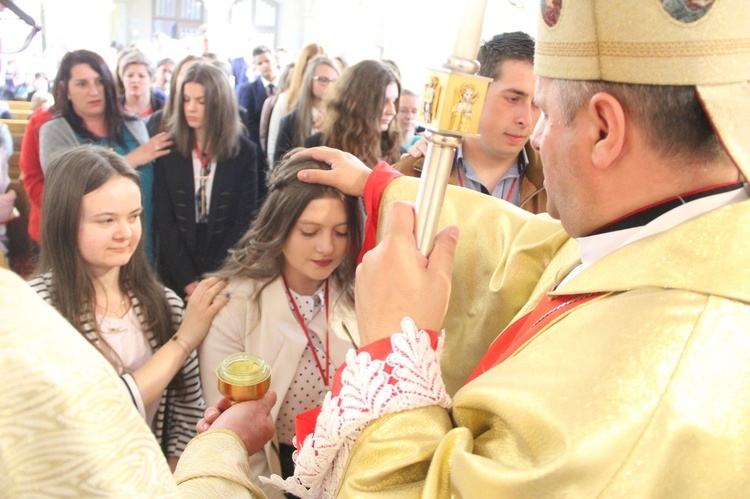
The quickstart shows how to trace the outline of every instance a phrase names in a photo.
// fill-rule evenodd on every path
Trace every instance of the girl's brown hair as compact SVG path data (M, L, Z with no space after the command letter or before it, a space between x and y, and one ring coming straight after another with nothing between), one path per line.
M206 129L206 143L204 147L209 156L219 162L235 157L240 152L240 135L242 126L239 115L237 99L226 74L212 63L198 62L188 68L178 86L175 105L167 129L174 139L175 149L186 157L191 157L192 150L195 145L195 131L187 124L183 102L184 88L186 83L196 83L202 85L204 90L205 106L204 124Z
M400 82L391 69L381 62L373 60L364 60L346 69L335 85L326 95L325 114L322 126L322 144L353 154L372 169L381 159L394 165L400 158L400 132L397 119L392 119L386 132L381 132L380 123L385 104L385 90L390 83L397 83L399 96L401 92ZM398 98L394 104L398 110Z
M354 280L358 256L361 249L363 237L363 211L357 198L345 195L333 187L302 182L296 178L300 170L311 169L331 170L329 165L307 158L290 159L299 148L291 151L272 169L268 179L268 195L260 210L257 218L251 227L230 252L222 268L214 274L227 279L238 278L250 278L265 281L254 297L257 305L262 290L273 280L281 275L284 263L283 246L300 216L310 202L318 198L331 197L340 199L344 202L347 219L348 248L346 257L330 276L344 293L343 297L348 303L354 304Z

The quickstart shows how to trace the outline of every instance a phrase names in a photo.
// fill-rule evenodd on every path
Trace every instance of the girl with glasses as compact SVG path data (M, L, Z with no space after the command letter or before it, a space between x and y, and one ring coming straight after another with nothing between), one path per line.
M274 165L290 150L303 145L304 140L310 135L319 131L323 115L323 100L325 96L339 77L339 71L337 66L330 58L319 56L310 61L306 70L301 91L292 112L283 118L280 125L274 156Z

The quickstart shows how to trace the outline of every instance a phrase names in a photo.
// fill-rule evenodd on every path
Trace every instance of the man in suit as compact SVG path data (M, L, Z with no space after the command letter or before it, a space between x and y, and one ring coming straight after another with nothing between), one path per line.
M247 110L245 124L249 133L249 137L257 146L260 152L259 127L263 104L268 96L273 95L278 87L278 68L274 56L268 47L262 45L255 48L252 53L254 66L259 75L255 80L240 85L237 90L239 105Z

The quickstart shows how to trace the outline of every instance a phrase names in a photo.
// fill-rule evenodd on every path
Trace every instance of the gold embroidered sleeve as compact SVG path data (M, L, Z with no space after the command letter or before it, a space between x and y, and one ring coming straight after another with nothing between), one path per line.
M182 455L174 475L182 497L207 498L223 498L227 497L238 498L262 498L266 497L254 483L246 449L241 440L232 432L225 430L210 430L195 437L188 445Z
M149 497L175 497L177 492L165 459L151 431L135 408L123 382L102 355L77 331L15 274L0 269L0 345L0 402L0 495L16 497L63 496L69 497L114 496Z
M577 243L569 238L558 222L545 214L535 216L504 201L462 187L448 186L439 225L440 229L450 224L457 225L461 230L454 260L451 298L443 328L448 332L442 362L443 376L448 394L452 396L461 387L493 340L512 320L531 296L537 297L551 286L555 275L545 272L554 255L560 257L561 249L567 254L565 258L575 260L577 256ZM387 205L396 200L415 201L419 179L402 177L391 182L384 193L379 221L387 214Z

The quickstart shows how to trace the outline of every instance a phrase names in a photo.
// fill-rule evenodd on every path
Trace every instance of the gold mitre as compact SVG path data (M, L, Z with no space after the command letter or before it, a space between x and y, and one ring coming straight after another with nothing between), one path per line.
M543 77L579 80L599 80L627 83L663 85L694 85L706 111L723 144L745 176L750 179L750 52L750 0L541 0L541 13L536 43L535 73Z

